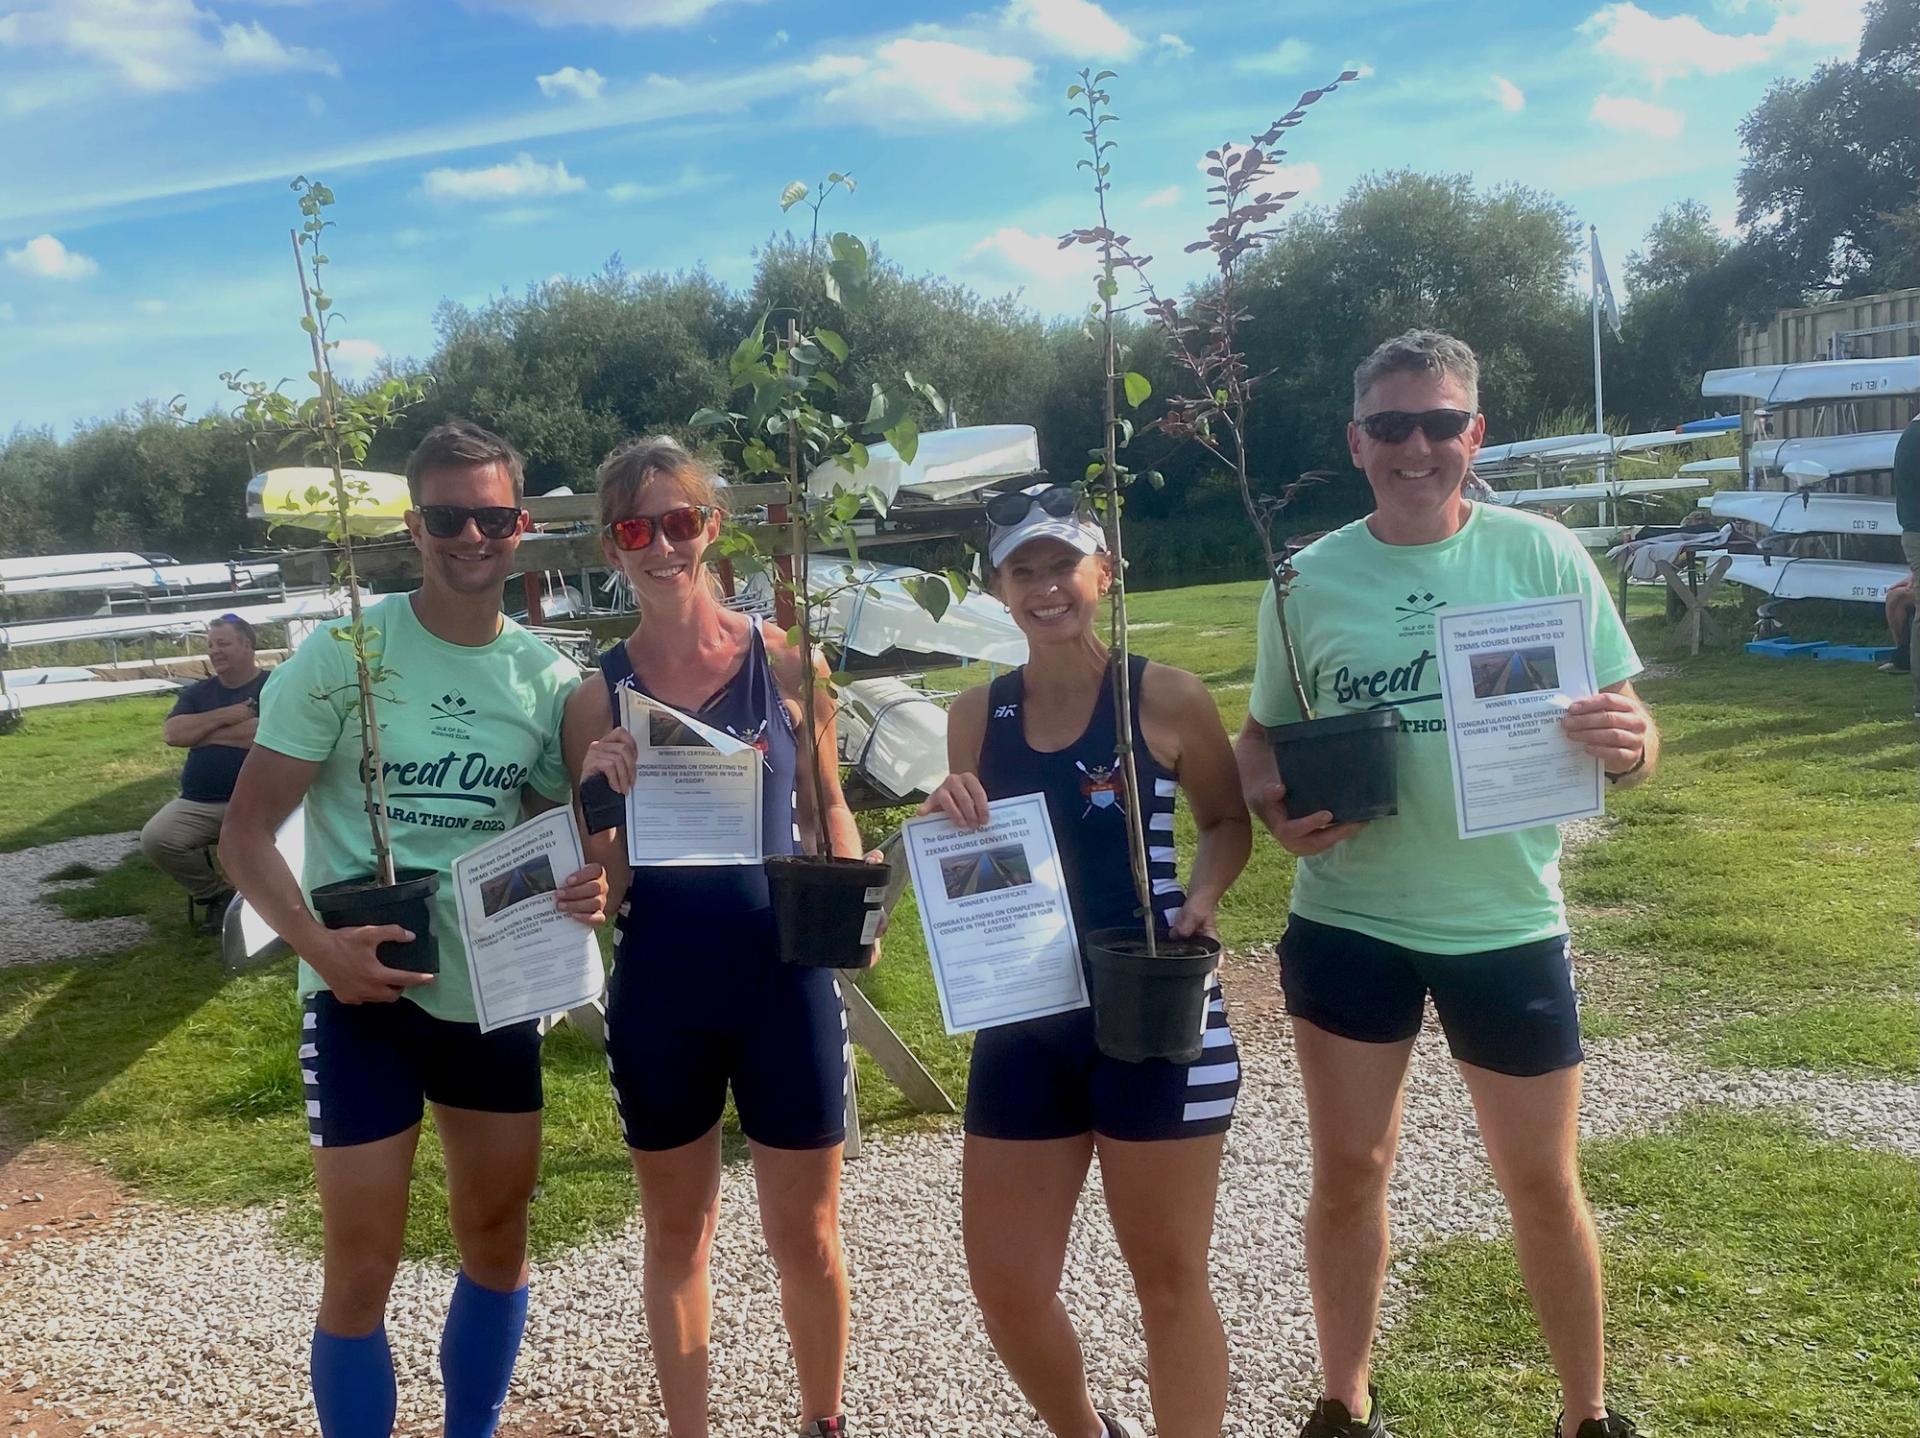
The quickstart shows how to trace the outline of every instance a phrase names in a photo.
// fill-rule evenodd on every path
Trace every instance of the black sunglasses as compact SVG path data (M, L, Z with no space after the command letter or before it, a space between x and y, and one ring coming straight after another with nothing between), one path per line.
M512 506L491 506L475 507L435 504L418 505L424 528L430 536L440 539L452 539L463 533L469 520L473 521L482 537L498 540L512 536L519 527L523 510Z
M1079 504L1078 496L1071 485L1049 485L1036 493L1015 492L990 495L985 502L985 511L990 524L1002 529L1010 528L1022 522L1036 507L1051 517L1065 519L1075 514Z
M1404 443L1418 427L1430 442L1438 443L1454 439L1468 428L1474 417L1474 412L1451 408L1441 408L1418 412L1391 410L1377 412L1356 420L1360 428L1375 441L1392 444Z

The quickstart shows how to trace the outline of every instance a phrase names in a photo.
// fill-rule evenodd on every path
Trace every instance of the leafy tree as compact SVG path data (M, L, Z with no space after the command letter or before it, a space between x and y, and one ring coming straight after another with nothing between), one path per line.
M1739 178L1739 219L1758 248L1771 254L1784 276L1806 290L1852 296L1920 284L1920 0L1870 0L1856 60L1823 65L1806 81L1777 81L1740 127L1747 158Z

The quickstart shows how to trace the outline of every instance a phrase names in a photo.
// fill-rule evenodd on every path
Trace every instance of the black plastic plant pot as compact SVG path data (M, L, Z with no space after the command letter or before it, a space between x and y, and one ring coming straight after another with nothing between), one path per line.
M621 825L625 822L625 797L614 790L607 778L600 773L587 777L580 787L580 800L588 834L598 834Z
M1202 936L1184 939L1159 938L1150 957L1140 928L1127 927L1096 930L1086 936L1083 944L1090 967L1090 985L1097 1046L1103 1055L1130 1063L1159 1059L1180 1063L1192 1062L1202 1053L1211 976L1219 964L1221 946L1217 940Z
M1267 732L1286 791L1285 804L1290 818L1303 818L1323 810L1331 813L1336 823L1369 821L1397 814L1397 762L1400 713L1390 708L1328 717L1268 728Z
M892 877L892 865L850 858L783 855L764 860L782 960L799 966L838 969L866 968L884 911L884 899Z
M389 968L436 975L440 970L436 940L432 925L432 901L438 885L438 871L418 869L398 869L394 886L381 886L371 874L322 886L312 891L312 903L323 924L330 930L395 924L414 934L412 941L382 943L377 950L377 958Z

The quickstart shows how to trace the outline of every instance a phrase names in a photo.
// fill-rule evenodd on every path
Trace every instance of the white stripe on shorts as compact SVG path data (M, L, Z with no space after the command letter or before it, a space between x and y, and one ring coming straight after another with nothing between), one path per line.
M1232 1030L1224 1024L1220 1026L1207 1028L1203 1037L1203 1047L1208 1048L1224 1047L1233 1044L1234 1040Z
M1187 1086L1204 1086L1229 1082L1238 1079L1240 1071L1238 1060L1206 1065L1196 1064L1188 1069Z
M1230 1115L1233 1111L1235 1104L1234 1096L1218 1099L1189 1102L1184 1106L1182 1122L1203 1121Z

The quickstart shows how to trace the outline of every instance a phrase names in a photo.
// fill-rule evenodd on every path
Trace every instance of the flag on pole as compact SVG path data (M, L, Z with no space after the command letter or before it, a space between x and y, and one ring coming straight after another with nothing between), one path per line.
M1621 334L1621 321L1620 312L1612 290L1597 238L1597 227L1590 225L1590 254L1595 304L1600 307L1609 325L1618 338Z

